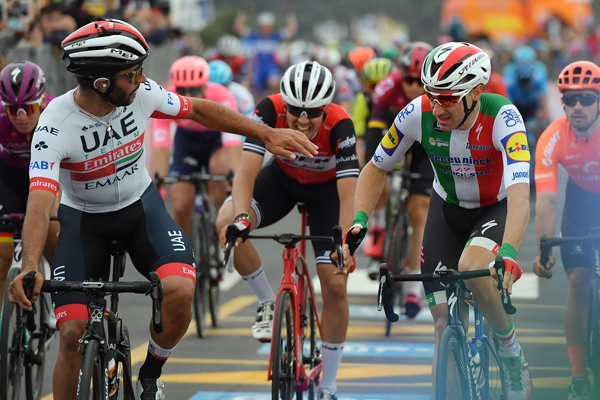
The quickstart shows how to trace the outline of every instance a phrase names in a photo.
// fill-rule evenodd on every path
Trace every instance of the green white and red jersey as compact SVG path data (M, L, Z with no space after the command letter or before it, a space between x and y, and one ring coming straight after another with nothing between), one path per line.
M524 123L515 106L502 96L493 94L483 94L479 101L480 107L474 124L466 130L441 131L432 111L431 103L425 95L415 99L399 112L390 128L382 140L372 160L377 167L387 171L391 171L415 141L421 143L426 152L435 172L433 187L436 193L447 202L468 209L484 207L498 202L506 197L506 188L516 183L529 183L530 155Z

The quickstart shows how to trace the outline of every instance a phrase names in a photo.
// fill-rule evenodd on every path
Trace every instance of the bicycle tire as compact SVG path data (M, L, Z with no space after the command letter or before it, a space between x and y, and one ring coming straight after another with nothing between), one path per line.
M124 356L124 359L118 356L116 360L116 369L117 379L116 394L110 397L111 399L122 400L134 400L130 396L130 394L135 394L132 383L131 361L130 344L130 338L127 327L124 326L121 335L121 340L117 347Z
M219 317L219 308L220 306L219 301L220 295L219 282L218 278L213 280L211 276L209 284L209 309L211 317L212 326L217 329L219 321L218 319Z
M95 340L90 340L85 346L80 365L77 400L100 400L101 384L101 378L98 376L100 359L99 358L99 343Z
M209 299L209 310L211 317L212 327L217 328L219 323L220 291L219 285L220 281L220 277L218 272L222 262L219 258L219 252L222 252L219 241L215 223L213 222L212 213L215 207L210 207L211 212L211 216L206 220L208 224L206 228L208 235L208 253L210 258L208 267L210 270L209 274L210 276L208 301Z
M18 400L21 394L21 380L23 373L24 350L22 344L25 328L22 323L22 314L18 305L10 303L9 298L9 291L5 290L1 316L2 322L1 326L0 351L0 400ZM17 268L11 268L8 273L6 283L6 288L22 271Z
M52 311L49 306L48 297L46 293L40 293L37 304L35 317L36 325L36 331L29 334L29 348L35 361L32 363L25 364L25 378L26 400L37 400L41 399L43 384L46 351L47 347L47 341L50 333L50 329L47 324L47 314ZM40 273L44 276L43 266L40 264Z
M482 399L487 400L499 400L504 398L504 395L502 387L502 381L501 368L493 354L491 349L484 343L483 348L482 366L485 379L485 383L482 394ZM493 347L496 354L498 354L499 344L498 339L488 322L484 318L483 327L483 332L489 339Z
M454 328L446 328L441 336L438 347L436 366L436 383L435 387L436 399L455 400L464 400L475 399L475 388L471 384L470 372L468 368L468 357L466 353L466 344L461 336Z
M600 315L600 284L598 279L593 279L590 290L590 305L588 323L589 340L588 345L588 364L592 369L593 379L592 398L600 398Z
M196 261L196 283L193 306L194 306L194 315L196 324L198 338L202 338L206 336L206 315L208 307L208 250L206 238L206 225L204 220L204 216L200 213L194 212L192 218L192 229L193 245Z
M305 286L306 290L305 299L305 313L307 313L309 336L310 334L309 355L310 359L309 365L310 369L314 368L318 363L322 361L321 350L317 346L317 334L318 336L315 310L316 305L310 295L308 283L308 279L305 278ZM316 383L314 380L309 381L308 390L308 400L314 400L317 390L315 390L320 377L318 375ZM302 393L299 393L297 397L300 398L296 400L302 400ZM302 345L304 349L304 340Z
M294 336L293 311L291 294L289 290L284 290L279 296L277 303L277 310L274 325L275 330L272 344L273 348L272 355L272 399L291 400L295 393L295 357Z

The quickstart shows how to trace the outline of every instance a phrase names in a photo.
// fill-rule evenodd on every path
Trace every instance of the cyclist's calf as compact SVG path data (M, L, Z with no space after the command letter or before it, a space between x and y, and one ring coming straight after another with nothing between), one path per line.
M60 347L56 365L61 367L54 370L53 383L53 391L54 399L59 400L74 399L76 395L78 376L78 372L81 360L79 349L79 340L84 336L86 320L72 319L61 322L59 326L60 332Z
M161 339L156 341L160 346L166 348L173 348L186 331L192 318L191 309L194 294L195 284L194 280L185 277L177 276L169 276L161 280L164 295L162 308L163 310L163 317L164 333L160 335Z

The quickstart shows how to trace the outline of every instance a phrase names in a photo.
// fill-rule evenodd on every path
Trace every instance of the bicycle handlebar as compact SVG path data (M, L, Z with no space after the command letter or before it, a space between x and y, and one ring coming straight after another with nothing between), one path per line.
M169 184L180 182L198 182L221 181L227 181L231 184L233 181L234 174L231 169L227 175L215 175L204 173L194 173L187 175L169 176L160 178L156 172L154 182L157 187L162 183Z
M152 317L154 330L158 333L163 332L164 328L162 324L162 311L163 289L157 272L150 272L150 281L120 282L86 281L82 282L74 281L64 281L44 280L41 290L41 292L82 292L87 293L93 297L102 297L109 293L133 293L150 295L152 302ZM31 299L35 280L35 271L29 271L24 279L23 285L25 293L28 299ZM33 316L35 310L27 311L23 310L24 321L28 330L33 332L36 328Z
M545 235L540 237L540 263L545 269L550 257L550 252L553 247L558 246L564 244L573 243L584 244L590 241L596 241L600 243L600 231L596 230L592 230L588 236L580 237L553 237L549 238Z
M338 264L337 266L339 270L343 270L343 260L342 243L343 239L341 226L337 225L333 227L332 236L323 236L297 235L289 233L277 235L249 235L247 239L270 239L286 246L295 247L295 245L302 240L319 241L333 241L336 247L335 251L336 251L338 258ZM226 235L227 242L224 256L223 267L227 266L228 272L233 272L233 264L228 262L230 257L231 251L237 238L237 227L233 223L228 225Z
M407 281L437 281L447 284L475 278L490 276L491 274L490 270L481 270L460 272L452 269L442 270L433 273L409 275L392 275L389 271L388 265L384 263L380 267L380 281L378 295L378 311L384 309L387 319L392 322L398 321L399 317L393 310L393 294L394 282ZM516 308L512 305L510 297L506 289L502 288L504 277L504 260L500 257L496 257L494 267L497 273L498 279L497 289L501 291L502 303L506 313L512 315L516 313Z

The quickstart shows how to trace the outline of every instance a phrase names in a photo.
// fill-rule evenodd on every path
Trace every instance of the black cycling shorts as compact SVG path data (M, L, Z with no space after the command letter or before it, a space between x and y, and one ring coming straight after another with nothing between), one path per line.
M273 157L268 164L261 169L256 180L253 193L252 208L257 215L256 228L262 228L273 224L284 218L299 202L307 207L308 215L308 223L311 235L324 236L331 236L333 227L338 224L340 207L336 179L320 184L302 184L286 175ZM329 255L335 248L333 242L311 241L314 251L317 264L332 264ZM290 231L299 230L300 227L291 227ZM225 201L231 201L230 197Z
M196 172L200 172L203 165L208 170L210 159L215 152L222 147L221 132L199 132L178 128L174 137L172 162L170 168L170 175L174 176L181 175L188 175Z
M500 247L503 238L507 212L507 199L486 207L473 209L466 209L446 202L434 191L431 196L427 220L425 227L422 247L421 266L422 273L432 273L438 269L457 269L461 255L465 247L474 245L486 248L496 254ZM444 286L438 282L423 282L429 306L446 303L446 295Z
M155 185L150 184L140 199L134 203L118 211L103 213L86 213L61 204L58 213L61 229L52 266L52 279L60 281L109 280L110 264L110 245L112 240L117 240L128 253L135 267L147 279L150 271L156 271L162 279L168 276L183 276L195 280L196 276L193 252L187 236L166 210L163 200ZM71 319L88 319L88 297L80 294L64 292L52 293L53 307L59 323Z
M0 215L6 215L16 213L25 214L29 190L29 173L28 169L19 169L9 164L0 157ZM13 233L15 228L12 223L6 222L0 222L0 233Z
M566 189L566 195L561 227L561 236L565 237L574 236L587 236L593 227L600 227L600 210L598 206L600 203L600 193L594 193L588 192L583 189L569 177ZM561 246L561 258L565 269L580 267L591 268L591 264L589 252L589 246L576 244L566 244Z

